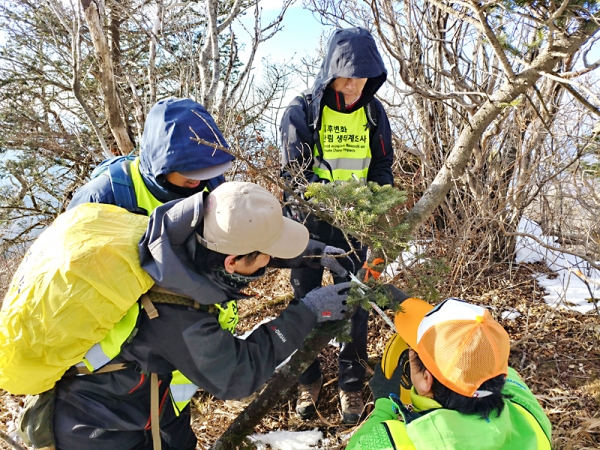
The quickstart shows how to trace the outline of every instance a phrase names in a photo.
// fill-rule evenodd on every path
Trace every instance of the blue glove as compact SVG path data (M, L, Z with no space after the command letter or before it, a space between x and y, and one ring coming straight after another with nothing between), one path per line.
M350 289L350 282L335 284L315 289L307 294L301 301L317 316L317 322L340 320L344 319L347 310L346 301L348 293Z
M348 277L348 272L354 273L355 269L354 263L345 250L331 246L324 246L320 264L323 267L327 268L332 272L339 277L344 278ZM342 256L335 256L340 255Z

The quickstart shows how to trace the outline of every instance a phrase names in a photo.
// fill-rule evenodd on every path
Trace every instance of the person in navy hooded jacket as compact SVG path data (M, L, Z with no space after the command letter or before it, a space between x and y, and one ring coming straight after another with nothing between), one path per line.
M197 138L228 148L225 139L211 116L202 105L190 99L170 98L157 102L148 113L140 146L140 156L131 161L124 162L122 175L133 188L137 205L133 212L149 214L157 207L169 201L188 197L205 189L210 191L225 181L223 173L231 167L234 156L226 152L198 142ZM70 209L82 203L94 203L117 204L112 186L114 182L107 170L84 185L75 194L67 209Z
M386 81L387 71L373 36L363 28L336 29L331 37L319 72L312 87L293 99L284 112L280 127L282 143L281 150L282 176L286 183L298 193L303 193L310 183L346 182L354 178L363 183L372 182L382 185L393 185L392 165L393 161L392 135L389 121L383 106L374 96ZM340 346L338 386L340 390L341 413L344 423L357 423L364 409L361 391L364 385L365 367L367 359L367 338L368 312L359 308L353 317L350 333L352 340ZM284 194L286 202L284 213L287 217L302 223L308 228L312 239L349 252L354 264L355 274L366 260L366 247L352 237L349 242L343 231L316 217ZM304 420L314 415L324 379L317 358L299 378L299 391L296 411ZM291 272L291 282L295 297L299 299L322 284L323 268L294 268ZM334 276L334 283L341 283L347 279Z

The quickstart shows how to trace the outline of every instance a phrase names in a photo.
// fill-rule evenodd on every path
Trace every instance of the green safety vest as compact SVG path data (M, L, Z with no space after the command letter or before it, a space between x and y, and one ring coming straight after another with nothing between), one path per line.
M426 436L429 430L427 426L422 426L423 421L415 420L407 424L398 420L388 420L383 423L394 449L397 450L426 450L428 447L420 445L417 439L413 440L410 436ZM551 450L550 440L546 435L535 417L522 406L510 403L521 415L524 420L530 427L534 434L534 438L530 440L530 445L526 448L519 448L523 450ZM475 432L478 424L477 420L482 420L477 417L472 423L470 428ZM432 412L428 414L445 414L449 410L440 409ZM429 447L433 450L433 447Z
M103 340L93 346L84 356L83 364L92 372L101 368L117 356L120 352L122 347L135 329L141 307L139 303L135 303L127 312L121 321L114 326ZM174 371L170 385L170 393L175 412L177 416L188 404L198 388L179 371ZM139 171L139 157L131 163L131 176L138 206L148 211L148 215L163 203L156 199L147 188ZM218 311L218 319L221 327L233 333L238 322L237 301L231 301L221 305L215 305Z
M342 113L325 106L323 109L321 127L319 131L320 147L316 144L313 150L314 159L313 172L321 178L331 181L346 181L354 177L366 184L369 166L371 161L370 132L369 122L364 107L350 113Z
M481 443L476 440L490 430L485 421L476 416L467 416L454 411L442 408L434 400L421 398L421 400L429 403L421 405L430 408L436 408L415 419L414 413L409 413L405 406L396 405L403 417L404 421L396 420L387 420L382 423L391 442L396 450L433 450L431 436L440 434L449 437L448 448L459 448L467 450L480 448ZM506 392L510 393L513 398L505 400L505 406L504 410L499 418L490 419L505 423L510 418L510 426L517 431L514 435L517 441L506 443L512 448L523 450L551 450L551 426L548 419L532 394L513 369L509 367ZM464 430L476 439L466 442ZM456 446L456 440L460 440L460 446ZM453 441L454 429L457 433Z

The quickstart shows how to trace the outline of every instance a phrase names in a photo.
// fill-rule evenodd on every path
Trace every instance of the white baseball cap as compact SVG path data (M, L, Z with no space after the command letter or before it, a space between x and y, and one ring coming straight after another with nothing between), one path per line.
M246 182L226 182L219 186L207 196L204 202L204 227L203 236L197 235L197 240L208 249L227 255L244 255L257 251L277 258L290 259L299 255L306 249L309 239L309 233L305 226L283 216L280 203L270 192L257 184Z

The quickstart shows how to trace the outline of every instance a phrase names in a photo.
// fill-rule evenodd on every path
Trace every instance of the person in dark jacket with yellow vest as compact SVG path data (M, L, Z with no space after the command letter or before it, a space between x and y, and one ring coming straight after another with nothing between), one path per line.
M508 366L510 343L508 334L492 317L487 309L454 298L448 299L434 307L419 299L411 298L403 302L395 320L398 333L409 345L410 377L413 385L410 392L412 406L403 405L398 398L404 367L400 364L388 381L379 364L370 385L375 401L375 408L370 417L350 439L346 450L380 450L393 448L399 450L551 450L551 424L533 394L513 369Z
M140 145L140 156L132 161L124 161L126 171L122 175L125 181L131 181L137 203L138 212L149 214L158 206L166 202L187 197L204 190L210 191L225 181L223 174L231 167L234 156L226 152L193 140L198 137L206 141L228 148L227 142L211 116L202 105L190 99L182 98L169 98L158 102L151 108L147 116ZM109 172L105 171L78 189L70 203L68 209L87 202L111 204L117 204Z
M138 159L123 162L125 183L130 181L136 205L130 212L148 215L166 202L192 196L203 191L211 191L224 182L223 173L230 167L234 157L226 152L195 141L198 137L228 149L228 144L211 116L202 105L189 99L172 98L157 102L148 114L141 143L141 153ZM339 249L311 240L302 253L292 260L274 260L269 263L273 267L327 267L337 273L344 274L353 265L349 259L332 256L344 252ZM202 286L203 298L208 299L219 308L229 307L229 311L223 311L223 317L237 307L234 302L228 302L239 297L229 298L205 278L209 275L196 273L190 276L177 265L171 265L173 273L161 280L164 285L170 283L169 287L172 291L183 294ZM119 204L112 186L114 182L106 171L83 186L77 191L68 207L69 210L83 203ZM172 375L169 385L169 391L178 415L189 422L190 413L189 400L199 387L177 370ZM120 350L120 345L113 345L113 342L122 343L112 335L119 332L120 327L115 327L107 338L90 349L84 361L90 370L96 370L115 358ZM134 321L138 311L134 307L122 322ZM229 317L232 332L237 321Z
M374 182L380 185L393 184L392 166L393 154L390 124L382 105L374 96L386 80L387 72L372 35L363 28L337 29L330 38L326 55L313 87L294 99L284 112L280 128L282 139L282 162L283 178L301 194L309 183L346 181L354 178L364 182ZM361 391L365 374L367 327L368 312L360 308L352 319L351 342L343 344L340 348L338 385L340 389L342 415L344 423L357 423L364 407ZM349 244L340 230L300 210L296 205L284 206L284 212L289 218L305 223L311 234L311 238L348 251L351 244L357 252L353 254L355 273L365 261L366 248L354 239ZM302 418L309 418L314 414L323 379L317 359L299 378L299 395L296 410ZM292 269L291 280L296 298L300 298L322 283L323 269ZM344 282L339 278L334 276L334 282Z
M226 182L210 193L198 193L186 199L167 203L155 209L139 245L140 264L156 283L159 289L149 291L126 315L106 339L111 341L88 353L86 367L81 364L73 369L78 376L69 373L56 384L53 426L56 448L61 450L156 449L159 442L164 450L193 450L196 446L196 438L190 426L189 399L199 387L223 400L247 397L263 385L281 363L300 346L317 322L343 319L349 283L324 287L310 293L300 300L293 300L278 318L260 326L243 340L231 334L237 320L234 300L244 298L241 289L264 274L266 265L294 261L307 247L309 235L305 227L282 216L279 201L265 189L252 183ZM86 371L101 350L115 348L117 353L111 359L92 366L93 374ZM187 383L179 384L175 372L186 378Z

